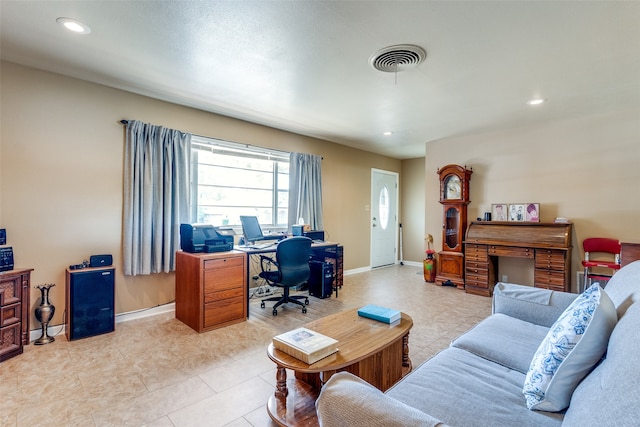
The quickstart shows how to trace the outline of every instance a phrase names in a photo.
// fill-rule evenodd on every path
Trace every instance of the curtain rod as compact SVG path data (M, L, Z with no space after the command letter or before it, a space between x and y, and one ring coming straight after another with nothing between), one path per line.
M234 141L229 141L202 135L195 134L191 134L197 137L211 139L220 141L225 142L230 142L235 144L244 145L248 147L254 147L263 149L267 147L262 147L250 144L245 143L241 143ZM121 119L119 123L126 126L129 122L129 120L125 119ZM290 153L285 151L269 148L267 149L274 151L279 151L283 153ZM324 158L322 155L321 157L322 161Z

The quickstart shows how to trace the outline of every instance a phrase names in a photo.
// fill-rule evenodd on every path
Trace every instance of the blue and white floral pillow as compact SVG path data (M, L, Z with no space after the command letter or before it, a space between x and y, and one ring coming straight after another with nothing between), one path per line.
M527 406L531 410L539 410L556 412L564 409L569 405L572 393L578 384L605 353L610 335L617 321L616 309L610 299L598 284L594 284L576 298L555 322L536 351L525 379L523 390Z

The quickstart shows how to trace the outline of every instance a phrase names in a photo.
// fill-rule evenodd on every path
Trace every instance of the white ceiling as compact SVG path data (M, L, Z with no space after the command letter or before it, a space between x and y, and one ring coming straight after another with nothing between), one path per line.
M209 111L307 135L402 159L424 156L426 142L465 134L531 125L547 121L640 107L640 2L586 1L92 1L0 1L2 59ZM427 60L415 68L396 74L376 71L369 64L369 57L386 46L413 43L427 50ZM67 33L55 22L58 17L71 17L90 25L92 32L84 36ZM548 102L535 108L525 105L527 99L537 96L547 98ZM385 130L394 131L392 136L383 136Z

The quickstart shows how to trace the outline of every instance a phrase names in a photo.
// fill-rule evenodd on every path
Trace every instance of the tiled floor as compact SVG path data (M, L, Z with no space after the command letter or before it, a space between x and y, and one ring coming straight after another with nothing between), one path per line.
M278 316L272 316L270 308L260 309L258 300L252 300L249 319L245 322L199 335L170 314L166 314L117 324L114 333L68 342L62 334L51 344L40 346L28 345L23 354L0 364L0 426L178 426L273 426L264 407L275 385L275 365L267 358L265 350L272 336L331 313L372 303L397 308L409 314L415 322L410 335L410 356L415 367L447 345L452 339L489 314L491 303L489 298L470 295L454 288L425 284L419 267L402 265L346 276L338 298L320 300L312 298L306 315L292 306L280 309Z

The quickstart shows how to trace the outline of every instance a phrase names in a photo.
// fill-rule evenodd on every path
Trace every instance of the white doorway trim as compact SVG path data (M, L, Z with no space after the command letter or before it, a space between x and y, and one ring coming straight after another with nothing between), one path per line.
M399 173L380 169L371 168L371 183L370 236L370 264L371 268L381 267L385 265L398 264L398 252L399 222L398 218L399 202ZM389 228L393 227L393 258L392 262L388 263L379 264L376 260L382 248L376 247L377 239L374 238L374 229L376 225L374 216L377 215L379 200L377 192L375 190L376 180L381 177L384 177L393 181L393 188L388 189L395 192L390 198L392 204L389 219Z

